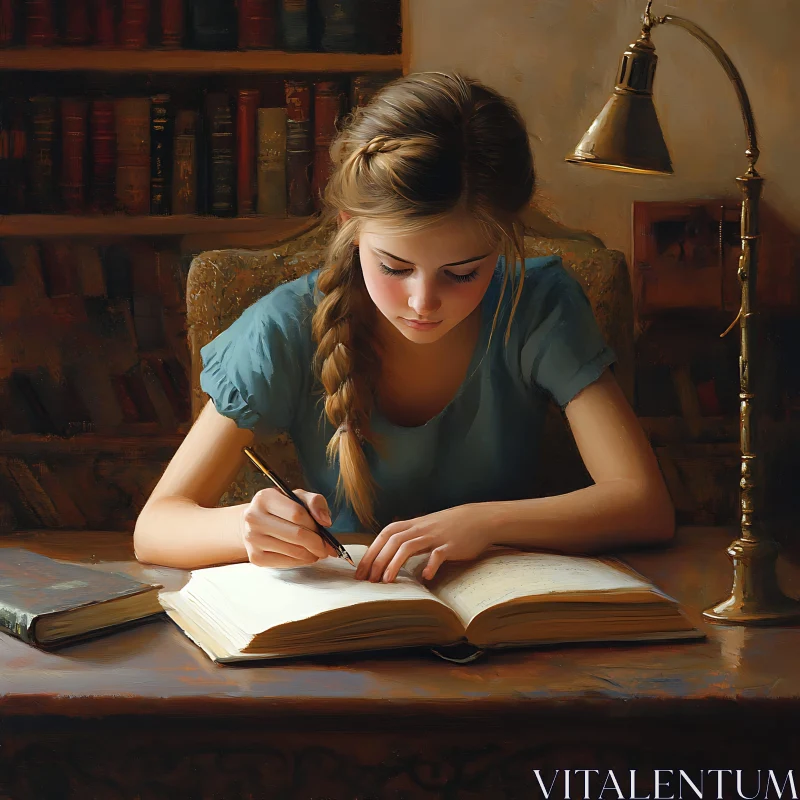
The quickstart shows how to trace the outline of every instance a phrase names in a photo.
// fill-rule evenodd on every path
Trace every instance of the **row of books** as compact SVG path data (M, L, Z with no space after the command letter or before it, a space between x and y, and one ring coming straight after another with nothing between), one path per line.
M167 432L180 431L190 418L190 361L185 332L185 294L186 260L171 250L159 251L138 240L99 248L76 240L50 240L39 243L8 240L3 244L3 284L0 288L0 309L4 355L0 381L0 429L13 433L69 436L86 432L113 434L143 423Z
M365 103L391 76L370 74L355 76L349 91L344 80L283 80L281 106L259 89L241 89L236 92L205 92L202 110L178 108L167 92L149 97L102 98L37 96L0 101L0 213L72 213L182 214L306 216L321 208L321 193L331 172L330 145L343 114Z
M150 46L220 50L241 49L279 49L291 51L394 53L400 51L400 0L1 0L0 5L0 45L52 46L57 44L141 49Z

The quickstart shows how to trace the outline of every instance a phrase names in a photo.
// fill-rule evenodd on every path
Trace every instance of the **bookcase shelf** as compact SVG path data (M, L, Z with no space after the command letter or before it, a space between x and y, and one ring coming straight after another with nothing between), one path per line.
M290 52L270 50L230 51L215 51L180 49L172 50L145 49L141 50L105 49L75 47L0 49L0 70L13 70L43 72L60 72L93 71L108 73L127 73L131 72L201 74L240 73L359 73L400 71L403 66L402 54L381 54Z
M175 236L244 233L260 233L265 240L277 241L300 233L316 221L316 216L294 217L280 217L256 216L229 218L194 215L153 216L109 215L87 215L20 214L0 216L0 238L13 237L47 238L68 237L96 237Z

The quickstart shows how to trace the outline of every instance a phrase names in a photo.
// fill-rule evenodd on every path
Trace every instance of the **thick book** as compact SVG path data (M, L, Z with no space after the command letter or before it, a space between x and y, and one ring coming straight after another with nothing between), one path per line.
M475 655L487 649L588 642L677 640L702 637L674 599L617 559L522 551L506 547L492 547L474 561L444 563L431 581L421 578L429 556L421 555L410 558L393 583L375 583L354 579L354 568L341 559L329 558L311 565L286 570L265 568L247 562L193 570L183 589L159 594L167 614L213 661L224 662L309 656L332 653L428 646L441 654L472 650ZM345 547L357 565L368 546L351 544Z
M198 113L193 110L180 110L176 112L174 130L172 194L171 205L173 214L197 214L197 184L198 160L197 145Z
M158 599L159 584L143 583L125 574L108 572L77 564L59 561L21 548L0 548L0 629L30 644L46 647L104 632L111 628L157 614L162 611Z
M29 46L49 46L55 43L57 34L55 14L53 0L25 0L25 44Z
M333 167L330 152L331 145L337 133L339 121L345 111L345 93L341 82L336 80L322 80L314 82L313 144L314 149L311 190L315 210L322 210L324 191Z
M117 146L115 120L115 101L111 99L95 99L91 101L90 122L90 138L91 166L90 189L91 196L90 207L93 212L109 212L114 209L115 197L117 153Z
M286 136L287 120L285 107L258 108L258 148L257 171L257 213L261 215L286 216L287 210L286 151Z
M162 0L160 10L161 46L167 48L180 48L183 42L185 23L185 10L183 0Z
M239 16L238 33L240 49L275 49L277 41L277 0L238 0Z
M117 9L116 0L96 0L93 7L94 25L94 34L95 44L99 47L113 47L117 41Z
M115 120L117 136L116 195L120 207L129 214L140 215L148 215L150 208L151 147L150 127L151 105L150 98L133 98L116 98L115 105Z
M122 0L118 39L121 47L128 49L141 49L146 47L148 43L148 35L150 24L150 0Z
M85 99L78 97L66 97L61 99L61 145L62 149L61 168L61 194L64 211L69 214L82 214L85 208L86 198L88 105Z
M257 114L260 98L260 91L256 89L239 89L237 95L236 144L237 174L237 212L240 217L255 214L257 186L256 180L257 124Z
M234 216L236 212L236 179L235 146L235 124L231 109L229 96L223 92L214 92L206 95L206 118L209 132L208 141L210 156L209 189L210 201L210 212L217 216Z
M308 0L281 0L280 15L280 23L281 39L284 49L290 51L305 51L310 50Z
M288 216L305 216L313 213L314 209L311 186L313 162L312 95L312 86L310 81L303 79L284 79L287 120L286 146L287 204Z
M91 41L92 33L90 19L89 0L69 0L61 9L63 16L63 43L72 46L86 45Z

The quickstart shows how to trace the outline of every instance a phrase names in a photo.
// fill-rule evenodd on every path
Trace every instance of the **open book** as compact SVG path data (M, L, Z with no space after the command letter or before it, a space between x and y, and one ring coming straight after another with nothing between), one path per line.
M223 662L417 646L444 647L466 642L477 648L513 647L570 642L702 638L675 601L629 567L614 559L515 550L507 547L492 547L474 561L444 563L429 582L420 577L429 555L418 555L408 560L392 584L355 580L354 569L342 559L328 558L311 565L285 570L240 563L194 570L183 589L159 594L166 613L215 661ZM345 545L357 566L366 549L366 545Z

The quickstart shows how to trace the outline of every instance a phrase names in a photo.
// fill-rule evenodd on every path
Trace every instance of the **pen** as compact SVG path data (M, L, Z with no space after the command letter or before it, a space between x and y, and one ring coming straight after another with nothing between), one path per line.
M308 512L315 524L319 535L337 551L340 557L344 559L353 566L355 565L350 555L327 528L317 523L306 503L290 489L276 473L272 470L249 448L245 446L242 450L251 461L266 477L270 479L281 492L290 499L297 503Z

